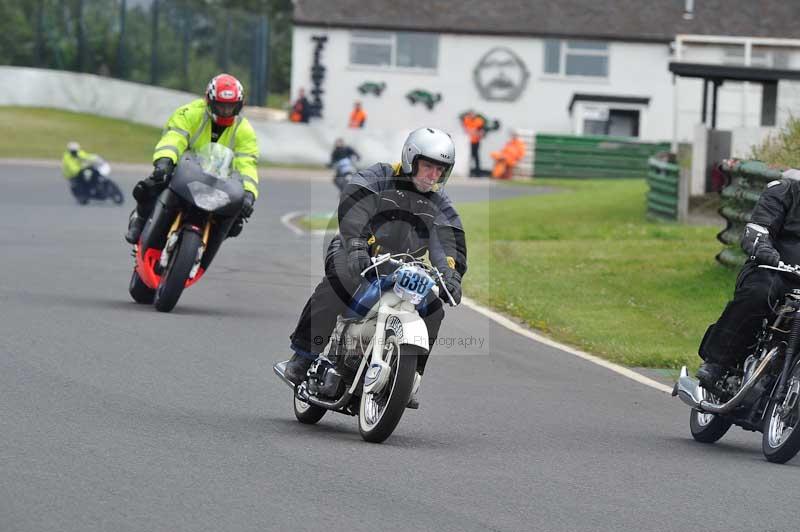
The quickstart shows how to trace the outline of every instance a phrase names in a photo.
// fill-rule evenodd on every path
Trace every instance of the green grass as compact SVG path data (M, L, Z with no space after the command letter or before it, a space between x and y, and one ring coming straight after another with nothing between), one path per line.
M303 229L308 231L321 230L327 230L335 233L338 229L338 221L334 212L327 212L325 213L315 213L299 217L293 221Z
M554 338L624 365L667 368L698 364L697 346L708 324L715 321L732 292L736 272L720 267L713 259L721 246L714 237L718 229L645 221L645 183L640 180L605 180L577 181L538 179L537 184L565 187L562 193L525 197L480 204L464 204L459 207L468 236L470 270L465 278L465 294L515 317Z
M74 140L79 142L86 151L99 154L106 159L115 162L147 162L151 160L153 149L160 135L160 129L114 119L53 109L10 107L0 107L0 122L10 127L14 134L5 135L0 147L0 158L27 158L58 159L62 157L67 142Z

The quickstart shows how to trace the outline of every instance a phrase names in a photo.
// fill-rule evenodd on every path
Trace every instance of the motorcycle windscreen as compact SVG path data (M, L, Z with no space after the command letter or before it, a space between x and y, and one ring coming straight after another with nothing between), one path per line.
M169 187L185 201L205 211L224 216L236 216L241 209L244 193L241 180L231 167L233 154L228 148L215 143L211 143L194 152L186 152L180 159Z

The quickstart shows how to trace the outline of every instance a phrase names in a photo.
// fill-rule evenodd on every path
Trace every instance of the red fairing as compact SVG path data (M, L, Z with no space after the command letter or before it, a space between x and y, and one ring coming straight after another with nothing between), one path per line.
M136 270L143 282L151 289L157 289L161 281L161 276L155 273L155 265L160 261L161 250L153 248L149 248L142 257L141 246L137 247L136 262ZM205 270L201 266L198 270L194 278L186 280L185 287L187 288L198 281L203 275Z
M161 277L155 273L155 266L158 262L161 254L161 250L150 248L142 256L141 245L137 246L136 261L136 270L143 282L151 289L157 289L160 283Z

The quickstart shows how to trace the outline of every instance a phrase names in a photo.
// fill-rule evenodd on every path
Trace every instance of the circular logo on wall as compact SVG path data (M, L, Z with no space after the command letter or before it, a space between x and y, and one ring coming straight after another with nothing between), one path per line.
M526 86L530 74L521 58L510 49L505 47L497 47L488 51L480 60L473 70L473 76L476 87L483 98L492 101L516 101Z

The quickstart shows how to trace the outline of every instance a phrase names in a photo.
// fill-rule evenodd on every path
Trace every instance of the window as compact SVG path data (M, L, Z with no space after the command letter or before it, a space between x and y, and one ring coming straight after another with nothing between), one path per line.
M407 68L436 69L438 64L438 35L427 33L403 32L352 31L350 42L350 65Z
M595 41L566 41L549 39L544 41L544 72L548 74L567 76L608 77L608 68L609 56L607 43Z

